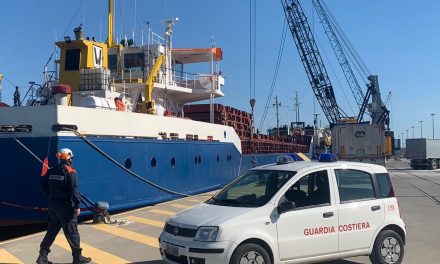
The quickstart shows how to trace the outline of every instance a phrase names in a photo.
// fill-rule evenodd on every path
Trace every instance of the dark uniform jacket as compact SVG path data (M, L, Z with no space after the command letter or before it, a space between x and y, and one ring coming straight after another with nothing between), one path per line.
M71 167L71 162L63 160L58 165L51 168L43 178L41 182L42 187L44 191L48 196L50 201L64 201L72 205L73 208L78 209L80 204L80 197L78 189L78 183L76 171Z

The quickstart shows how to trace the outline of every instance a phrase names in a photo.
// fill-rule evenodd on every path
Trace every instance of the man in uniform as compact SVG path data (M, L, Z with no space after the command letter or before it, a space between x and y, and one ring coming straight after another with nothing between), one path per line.
M46 235L40 245L40 253L36 263L41 264L52 264L48 259L50 248L61 228L63 229L66 238L72 250L73 260L73 264L85 263L89 263L92 259L81 255L82 250L80 247L80 238L77 227L78 217L80 213L80 197L78 189L78 182L76 172L72 167L73 154L70 149L64 148L57 153L57 158L61 161L58 165L50 169L42 179L41 184L44 191L48 196L49 200L48 205L48 226Z
M21 106L21 102L20 95L19 87L17 86L16 85L14 94L13 96L14 106Z

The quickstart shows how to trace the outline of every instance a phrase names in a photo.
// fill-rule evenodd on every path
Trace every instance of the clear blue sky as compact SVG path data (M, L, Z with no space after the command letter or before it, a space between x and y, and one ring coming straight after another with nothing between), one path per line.
M406 128L412 138L411 126L415 126L415 137L421 136L419 119L423 121L423 135L432 137L431 113L436 113L436 136L440 137L440 110L439 103L440 93L438 87L440 80L440 33L438 35L440 0L426 0L418 2L407 0L326 0L327 4L372 72L379 75L383 99L391 90L392 129L399 135L403 132L406 139ZM134 26L134 6L137 2L137 42L140 42L140 27L146 28L145 21L150 21L153 29L157 33L162 34L163 28L159 21L169 18L179 17L174 34L174 47L209 47L211 35L219 47L223 48L224 58L221 64L223 74L227 77L224 89L226 96L217 102L245 110L249 109L249 0L237 0L210 1L206 0L116 0L116 36L121 37L125 32L130 36ZM72 29L83 22L86 36L94 36L105 41L107 32L106 26L107 0L85 0L65 32L81 0L14 0L2 5L0 12L0 71L11 81L21 87L22 96L26 91L30 80L41 83L43 68L53 49L53 41L62 39L64 35L73 35ZM257 0L257 30L256 123L260 120L272 80L283 25L284 15L280 0L266 1ZM277 83L274 94L281 98L281 111L281 123L286 124L293 120L293 99L295 90L299 92L301 103L301 119L312 124L313 94L290 33L287 38ZM334 57L316 16L311 16L311 0L303 0L304 7L312 20L322 49L330 57ZM350 114L349 106L341 91L348 93L350 104L354 105L354 100L344 82L341 89L332 73L331 77L335 87L338 103ZM3 80L3 99L8 103L12 102L13 85ZM275 110L270 108L264 128L276 125ZM340 69L333 58L333 68ZM345 80L341 74L336 73L340 81ZM321 114L322 125L327 122ZM317 112L322 113L317 104Z

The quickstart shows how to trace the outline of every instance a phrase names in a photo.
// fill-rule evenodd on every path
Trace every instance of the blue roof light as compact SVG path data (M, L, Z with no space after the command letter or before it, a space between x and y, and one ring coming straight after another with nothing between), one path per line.
M336 162L337 160L336 156L334 154L330 153L322 153L319 158L319 162Z
M295 161L291 156L278 156L277 159L277 165L287 164L292 163Z
M295 161L303 161L303 160L298 154L294 153L287 155L291 157L293 157L291 158Z

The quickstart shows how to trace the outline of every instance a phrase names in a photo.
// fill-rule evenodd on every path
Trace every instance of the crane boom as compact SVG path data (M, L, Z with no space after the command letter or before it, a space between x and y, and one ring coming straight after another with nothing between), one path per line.
M305 14L299 0L281 0L288 24L306 72L314 93L327 119L331 123L335 123L342 118L346 117L337 104L333 88L316 43Z
M364 94L351 66L344 51L340 41L333 28L331 21L320 0L312 0L313 4L316 10L319 17L320 21L324 28L324 31L328 38L334 50L339 63L358 106L360 111L358 118L358 122L362 121L362 117L364 112L362 112L362 107L364 99Z

